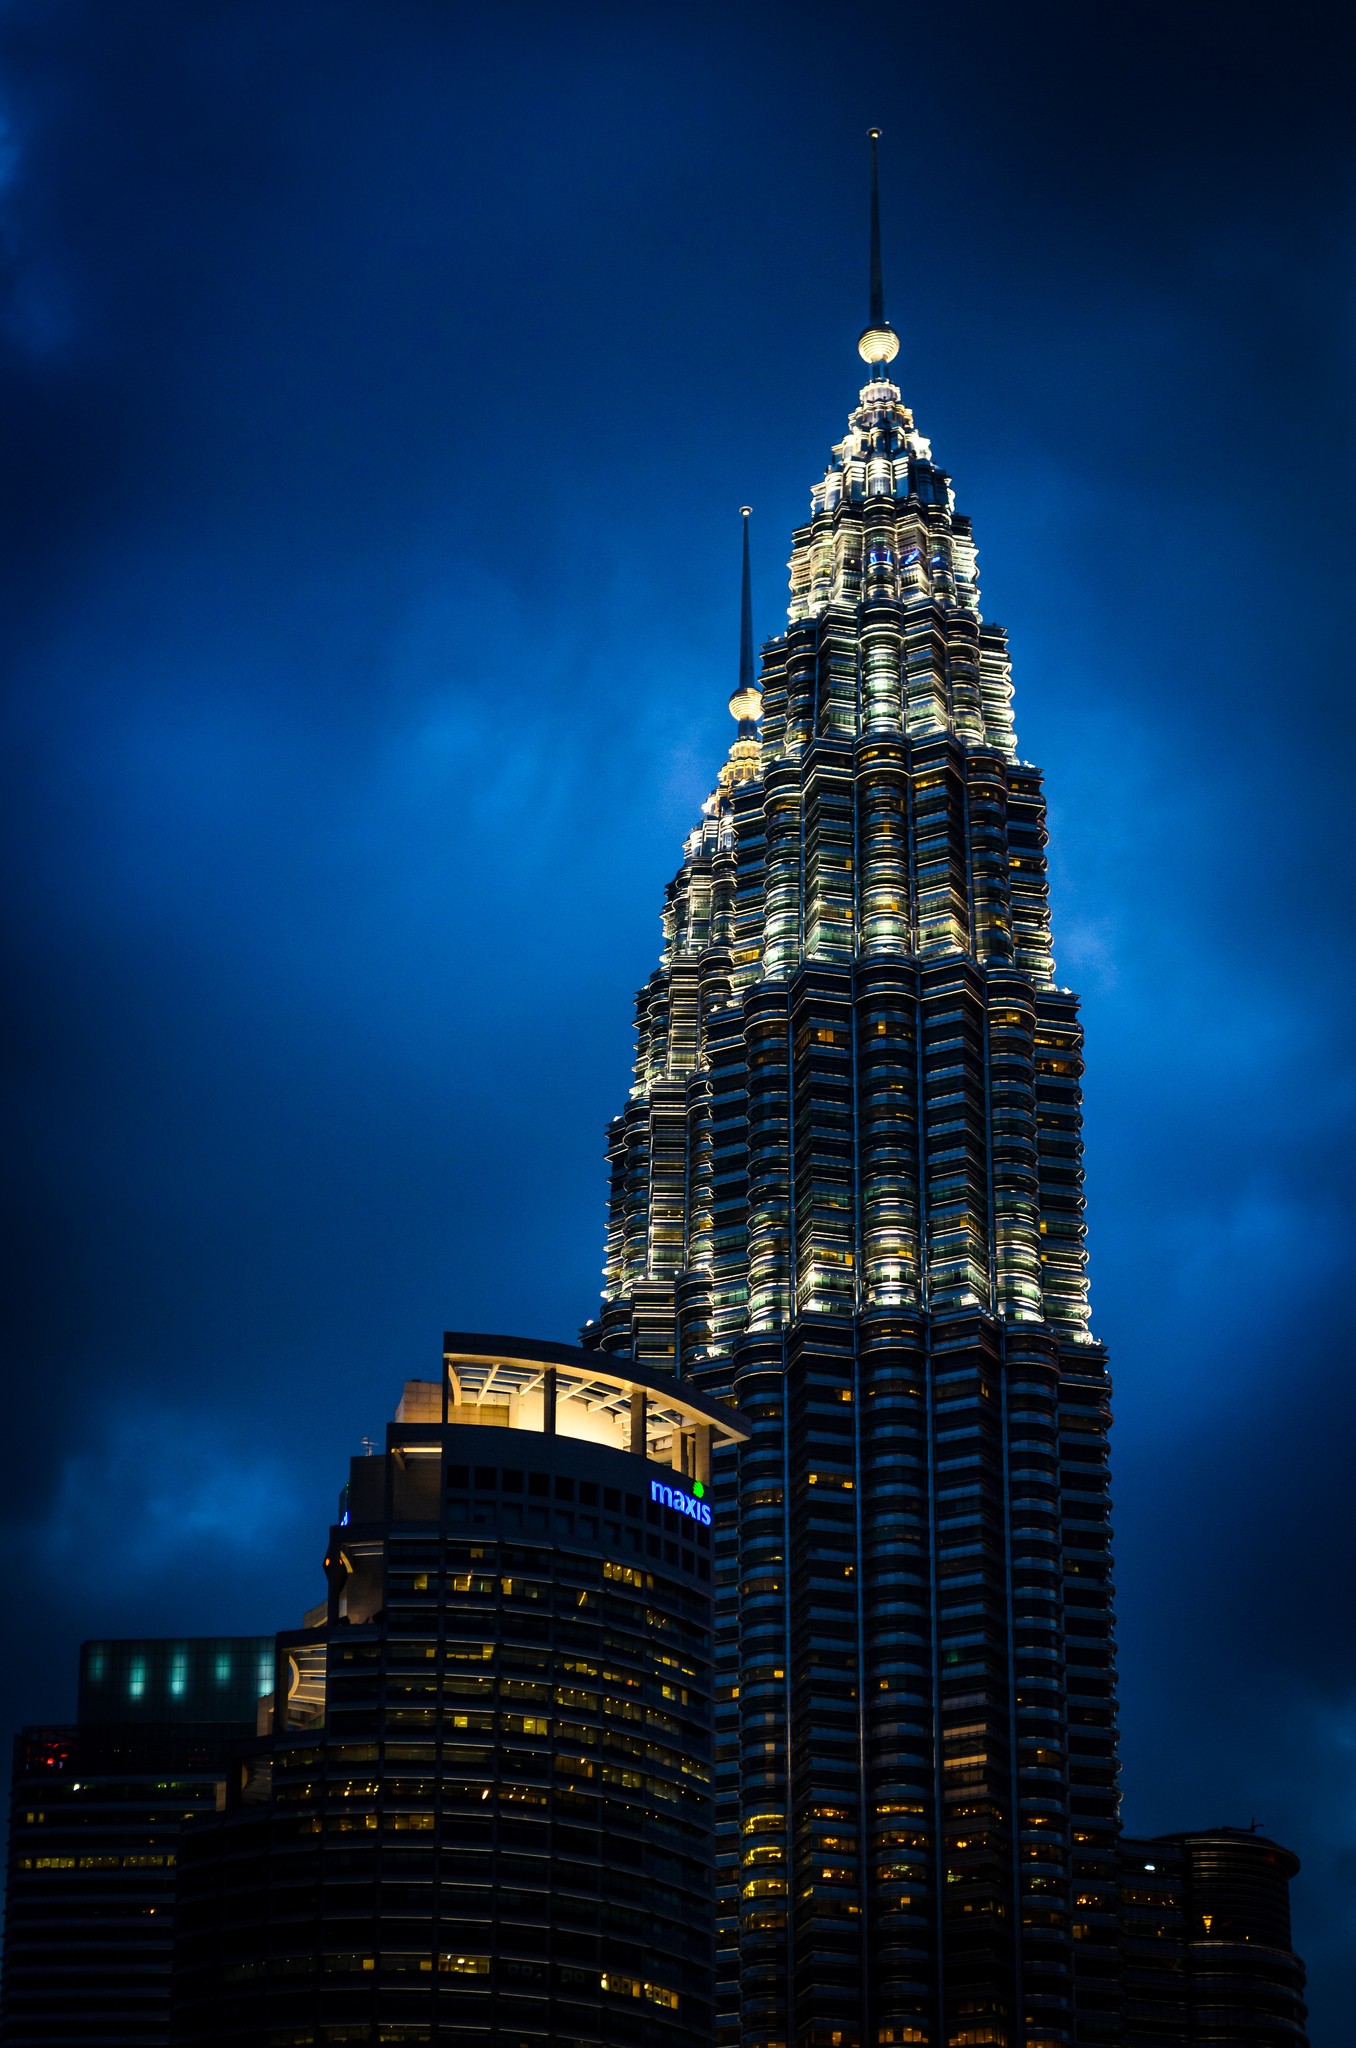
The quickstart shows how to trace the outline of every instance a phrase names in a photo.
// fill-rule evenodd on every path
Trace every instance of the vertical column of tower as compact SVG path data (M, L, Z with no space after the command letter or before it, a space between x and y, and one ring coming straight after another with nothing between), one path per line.
M979 626L974 615L955 608L946 614L946 637L948 686L952 733L969 745L984 746L986 739L980 677Z
M827 2045L838 2030L845 2048L865 2048L862 2022L866 1969L860 1734L861 1631L858 1466L854 1409L856 1332L852 1317L820 1314L799 1316L788 1333L784 1400L788 1497L798 1508L788 1519L790 1618L787 1757L792 1837L792 1986L796 2041Z
M1001 755L987 748L966 751L965 765L973 936L976 955L990 964L1009 962L1013 954L1008 862L1006 765Z
M763 648L760 682L763 708L760 733L764 756L769 759L779 757L786 749L786 735L790 686L788 681L792 644L791 637L783 634ZM742 821L738 809L738 800L741 794L748 796L751 785L745 784L732 791L732 809L735 813L735 832L737 852L742 856ZM758 792L761 807L761 787Z
M685 1090L687 1181L683 1267L678 1283L678 1369L685 1372L710 1354L712 1333L715 1250L715 1168L711 1102L712 1032L731 1001L731 961L737 864L732 843L720 843L712 858L710 914L706 929L706 943L698 962L698 1040L694 1068L688 1073Z
M604 1325L614 1333L618 1330L624 1308L623 1293L624 1280L627 1156L627 1140L625 1116L613 1117L608 1126L606 1140L608 1183L608 1216L603 1274Z
M779 746L765 741L769 765L783 758L795 758L816 734L819 693L819 625L817 621L792 627L786 639L786 683L782 735Z
M937 1735L940 1756L939 1815L940 1849L939 1936L943 1962L941 1993L942 2040L953 2041L966 2033L1012 2038L1016 2031L1013 1884L1013 1830L1016 1789L1012 1750L1001 1370L997 1334L991 1320L950 1316L932 1325L930 1355Z
M688 927L690 936L684 949L675 959L669 975L668 1024L664 1078L679 1079L697 1066L700 1055L700 1014L701 956L705 943L705 929L709 923L709 875L701 878L705 885L702 891L704 916L699 927Z
M715 1007L706 1019L706 1045L711 1077L712 1163L712 1288L711 1349L714 1356L728 1360L737 1333L745 1327L749 1313L748 1074L743 1010ZM750 781L735 786L730 795L734 872L730 916L730 996L737 1002L761 974L765 923L765 835L761 784Z
M629 1100L620 1120L620 1203L622 1238L621 1292L628 1304L633 1286L645 1278L649 1230L649 1155L650 1121L648 1101L642 1097Z
M823 736L834 736L849 742L857 733L858 665L857 623L855 613L838 604L826 610L819 623L816 733Z
M687 1168L686 1083L680 1080L664 1080L653 1085L650 1097L650 1158L648 1272L652 1278L671 1279L681 1267L684 1248Z
M863 605L860 624L861 706L860 729L863 734L899 734L902 726L902 670L903 640L897 596L898 583L895 520L890 506L888 522L867 537L868 560L873 568L867 600Z
M971 519L952 510L949 518L950 548L950 566L956 603L974 623L978 625L980 595L977 574L977 558ZM983 628L979 631L979 640L982 645ZM983 730L988 730L986 719Z
M751 780L735 787L730 796L730 824L734 839L735 876L730 939L731 955L731 998L737 1000L762 974L766 908L766 842L762 784Z
M792 614L802 609L817 615L834 599L838 589L838 553L834 529L828 521L814 521L810 529L804 529L795 536L796 550L791 566ZM804 534L805 546L799 545Z
M663 960L637 999L637 1021L638 1041L636 1065L636 1082L641 1093L646 1093L668 1074L672 944L673 927L675 923L673 893L671 888L664 912L665 945Z
M908 950L911 934L907 829L907 765L904 745L898 737L877 737L861 742L856 751L857 801L857 842L859 945L864 957L880 953L902 954Z
M1063 1533L1059 1457L1059 1382L1057 1353L1048 1333L1034 1327L1009 1327L1006 1337L1003 1395L1006 1448L1006 1519L1010 1591L1012 1743L1016 1762L1017 1794L1013 1826L1015 1922L1019 1946L1018 1985L1030 2038L1062 2044L1073 2040L1067 1732L1064 1694Z
M631 1280L631 1348L634 1356L663 1370L673 1365L676 1340L675 1282L683 1248L687 1149L685 1084L661 1078L651 1085L648 1100L636 1104L637 1116L645 1119L644 1157L648 1165L648 1185L636 1194L637 1206L643 1206L647 1227L643 1272Z
M946 733L948 702L945 632L938 611L932 604L915 604L906 611L904 649L904 686L907 729L911 738L922 739ZM927 528L923 527L919 543L920 556L928 544Z
M649 1184L647 1196L648 1230L644 1280L633 1285L636 1354L655 1364L675 1361L675 1282L686 1262L689 1149L687 1076L696 1068L700 1055L700 953L710 926L710 863L686 866L671 894L673 934L671 945L672 962L665 978L661 1013L656 1009L649 1091Z
M922 971L921 1074L924 1194L927 1210L927 1303L934 1314L989 1303L988 1209L989 1175L984 1075L986 1026L983 976L970 960L956 957L927 963Z
M855 605L861 593L865 568L865 530L857 502L861 499L862 479L858 472L851 483L852 502L845 501L843 513L831 533L818 541L815 552L821 574L816 578L815 599L820 604ZM860 465L854 465L854 470L860 471Z
M716 1846L714 1899L716 2041L719 2048L739 2048L742 1882L740 1729L741 1725L740 1467L737 1449L732 1445L713 1450L711 1484L714 1617L713 1672L713 1798ZM728 1376L709 1366L698 1369L698 1383L716 1398L732 1398Z
M792 1222L789 1021L785 988L768 984L754 990L745 1002L745 1043L748 1072L748 1326L752 1329L780 1329L792 1311Z
M664 964L652 976L638 999L637 1089L625 1108L627 1160L624 1275L630 1318L627 1347L638 1354L662 1356L672 1317L669 1285L654 1269L655 1242L664 1243L664 1225L656 1233L655 1194L656 1097L661 1096L668 1072L672 953L676 921L673 889L669 891L664 914ZM658 1183L661 1199L666 1170L661 1160Z
M817 961L851 961L856 947L856 886L852 748L847 742L818 739L807 752L803 765L802 825L803 835L803 924L805 957Z
M882 958L863 962L857 970L856 1059L858 1121L857 1186L860 1250L860 1294L863 1311L919 1307L921 1272L918 1171L917 971L901 960Z
M1037 997L1035 1040L1035 1079L1040 1178L1042 1284L1045 1312L1055 1326L1071 1331L1086 1331L1088 1316L1081 1129L1082 1034L1074 996L1048 989Z
M912 847L915 881L914 921L919 952L948 946L964 952L969 942L968 835L965 806L964 757L952 742L938 740L915 746L912 753L913 769Z
M990 1101L990 1132L996 1307L1006 1318L1039 1320L1043 1314L1039 1226L1039 1186L1034 1075L1035 1001L1029 981L1015 973L1001 972L990 975L987 1018Z
M739 1011L726 1011L712 1019L709 1035L712 1184L712 1278L711 1351L716 1358L728 1361L735 1339L749 1318L749 1243L748 1078L743 1014Z
M852 982L850 968L804 968L793 984L791 1002L791 1091L794 1201L795 1313L853 1315L856 1303L857 1211L854 1124Z
M677 1370L688 1373L698 1360L709 1356L712 1327L714 1242L714 1173L710 1065L706 1061L688 1077L685 1090L685 1126L687 1149L687 1196L684 1268L677 1280Z
M791 1996L790 1951L792 1914L790 1818L787 1773L786 1682L791 1663L787 1621L788 1513L784 1425L786 1381L781 1340L749 1340L742 1346L732 1390L752 1433L739 1456L738 1528L739 1746L739 1883L738 2036L742 2048L777 2048L786 2043Z
M791 973L800 956L802 937L802 864L800 774L795 764L785 760L770 768L765 779L765 916L763 954L764 974L771 981Z
M875 1314L861 1328L857 1395L862 1537L862 1607L871 1620L866 1639L861 1703L864 1796L861 1823L866 1882L865 1934L871 1965L868 2005L870 2041L931 2042L937 1992L937 1886L941 1880L935 1782L933 1623L926 1366L915 1319Z
M1040 988L1051 986L1054 971L1044 850L1047 840L1044 802L1040 772L1022 763L1010 769L1008 803L1008 849L1012 926L1016 964Z
M1000 626L985 623L980 626L979 640L980 680L986 730L990 743L1010 760L1015 753L1015 735L1012 708L1013 690L1006 632Z
M898 563L898 584L901 601L913 610L927 601L929 590L927 566L924 557L927 534L926 522L918 502L908 499L900 507L897 529ZM901 674L903 722L907 728L908 695L906 674Z
M1119 1830L1109 1463L1110 1385L1102 1347L1085 1342L1063 1350L1059 1388L1061 1487L1064 1554L1064 1641L1072 1888L1078 1936L1072 1947L1078 2043L1113 2044L1119 2036L1117 1847Z

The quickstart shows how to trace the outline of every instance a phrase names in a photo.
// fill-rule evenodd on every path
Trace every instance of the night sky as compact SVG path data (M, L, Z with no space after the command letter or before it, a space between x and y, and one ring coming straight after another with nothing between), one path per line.
M3 359L8 1368L3 1482L8 1724L71 1713L77 1644L90 1634L271 1631L320 1596L322 1546L348 1456L390 1417L404 1377L436 1377L444 1326L569 1338L596 1306L604 1215L603 1129L629 1082L631 995L656 962L662 890L733 733L740 503L752 503L757 632L780 630L789 539L862 382L868 123L881 125L887 308L904 341L896 375L976 527L987 613L1012 632L1021 752L1047 770L1059 977L1084 992L1094 1328L1111 1345L1126 1824L1138 1831L1256 1819L1301 1853L1296 1940L1310 1963L1315 2048L1343 2048L1356 1981L1356 1590L1353 1586L1351 626L1356 71L1347 5L1147 4L473 6L454 0L0 0Z

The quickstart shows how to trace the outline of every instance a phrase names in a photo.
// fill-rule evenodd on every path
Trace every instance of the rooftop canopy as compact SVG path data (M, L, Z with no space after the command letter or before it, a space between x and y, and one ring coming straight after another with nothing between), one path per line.
M709 1478L711 1448L745 1440L750 1432L736 1408L699 1392L688 1383L623 1357L538 1340L450 1331L444 1337L444 1384L409 1382L397 1416L396 1433L422 1434L431 1425L474 1425L523 1429L584 1440L623 1450L704 1480Z

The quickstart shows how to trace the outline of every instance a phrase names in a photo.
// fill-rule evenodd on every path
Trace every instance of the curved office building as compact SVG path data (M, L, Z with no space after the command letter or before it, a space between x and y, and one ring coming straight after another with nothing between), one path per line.
M382 1454L355 1459L326 1557L330 1602L313 1627L280 1637L272 1734L232 1788L231 1811L187 1830L182 1846L175 2039L193 2042L632 2044L708 2048L712 2026L712 1450L742 1433L732 1410L646 1372L560 1346L456 1335L447 1337L443 1381L408 1384Z
M1122 1914L1124 1953L1124 2048L1261 2048L1305 2048L1304 1968L1292 1946L1289 1886L1300 1865L1294 1854L1255 1830L1226 1827L1122 1841Z

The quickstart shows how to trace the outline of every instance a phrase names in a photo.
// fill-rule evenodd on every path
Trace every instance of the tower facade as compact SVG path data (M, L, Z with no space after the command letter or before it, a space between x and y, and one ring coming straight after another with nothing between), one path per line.
M1048 912L1042 777L1016 750L1007 639L981 612L974 535L889 369L900 346L884 315L873 176L872 316L859 344L867 378L791 548L789 621L752 672L747 569L737 737L666 895L662 962L638 996L635 1083L610 1133L611 1188L603 1306L585 1338L736 1402L752 1436L716 1454L719 2040L746 2048L1018 2048L1113 2041L1118 2033L1117 1764L1107 1451L1109 1374L1087 1316L1080 1126L1081 1037L1075 996L1056 982Z

